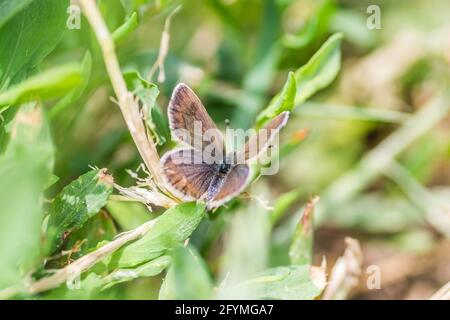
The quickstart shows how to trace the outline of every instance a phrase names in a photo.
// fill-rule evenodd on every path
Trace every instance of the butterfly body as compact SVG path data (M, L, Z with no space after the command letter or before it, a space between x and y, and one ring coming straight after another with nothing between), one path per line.
M209 202L213 200L220 190L231 168L232 167L226 164L220 164L219 166L218 164L218 169L216 174L213 178L210 184L206 193L206 197L205 198L206 202Z
M231 167L231 164L225 163L223 163L219 165L219 170L218 168L219 174L227 175L226 174L230 171Z
M161 159L163 176L165 177L167 189L176 196L185 201L191 201L200 200L206 202L208 209L216 208L241 193L248 183L250 178L250 168L248 164L251 157L251 151L256 145L256 156L263 150L267 149L276 133L285 125L289 114L285 112L276 117L266 128L270 129L268 139L261 139L260 132L249 140L239 153L231 152L227 154L224 145L224 138L211 119L197 96L189 87L180 83L174 90L168 109L169 123L173 139L187 144L188 148L182 148L167 152Z

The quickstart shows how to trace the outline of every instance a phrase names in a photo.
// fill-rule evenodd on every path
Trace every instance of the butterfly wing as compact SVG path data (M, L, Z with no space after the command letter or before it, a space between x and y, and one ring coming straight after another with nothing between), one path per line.
M215 150L224 151L224 140L222 134L208 114L200 100L197 96L187 85L181 83L176 86L173 92L168 109L168 115L170 128L174 139L186 143L194 148L198 150L204 150L206 146L212 143Z
M248 184L250 175L250 167L246 164L239 164L234 166L227 175L219 191L212 200L208 204L208 208L215 208L230 200L234 197L241 193Z
M250 138L241 151L236 154L236 158L238 163L248 162L258 157L266 150L280 130L285 126L289 117L289 113L290 112L286 111L281 113L273 119L266 125L262 128L254 135Z
M183 148L168 152L161 158L162 170L168 190L179 198L185 201L192 201L201 199L206 195L208 188L216 174L217 170L217 165L213 164L209 164L202 162L202 152L189 148Z

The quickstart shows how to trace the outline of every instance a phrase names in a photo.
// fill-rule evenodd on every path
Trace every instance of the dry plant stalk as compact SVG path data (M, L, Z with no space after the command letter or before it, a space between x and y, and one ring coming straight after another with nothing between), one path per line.
M430 297L430 300L450 300L450 282L447 283L435 293Z
M361 269L363 260L363 256L359 242L355 239L348 237L345 238L346 248L344 254L336 262L331 272L329 282L322 299L326 300L337 299L342 299L346 298L350 290L358 284L358 279L361 273Z
M94 0L78 0L83 12L92 28L96 36L102 51L107 71L115 93L117 97L119 106L127 126L130 132L140 154L151 174L153 179L162 187L160 169L159 156L153 143L148 139L143 121L140 112L138 103L135 96L127 89L126 84L121 72L117 57L115 53L115 47L110 33Z
M154 219L147 222L129 232L124 233L111 242L88 254L80 258L71 264L62 269L59 270L52 275L29 285L28 290L29 293L36 293L48 290L57 287L68 280L75 275L79 275L113 252L117 250L125 244L142 236L154 226L158 219Z
M180 10L182 6L178 5L169 15L165 20L164 29L162 33L160 43L160 47L157 59L153 65L150 71L149 77L150 81L158 68L159 70L158 78L157 80L161 83L165 81L165 75L164 62L169 50L170 36L170 29L171 21L174 15Z
M26 286L25 293L33 294L49 290L55 288L68 281L80 275L104 258L117 250L128 242L138 239L151 229L156 223L158 219L153 219L130 231L122 234L113 241L110 242L96 250L78 259L64 268L60 269L50 276L37 281ZM11 287L0 291L0 299L7 299L23 291L17 287Z

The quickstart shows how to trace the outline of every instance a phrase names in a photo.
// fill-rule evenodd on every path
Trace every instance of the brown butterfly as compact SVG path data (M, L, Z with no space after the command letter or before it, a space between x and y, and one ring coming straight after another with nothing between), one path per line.
M209 209L215 208L230 200L244 190L250 179L250 168L248 163L267 149L275 136L288 120L289 112L281 113L250 138L239 152L226 153L223 136L210 117L199 99L191 89L186 84L179 84L174 90L168 108L169 123L173 140L185 143L189 147L176 149L168 152L161 159L162 170L168 190L184 201L203 200ZM207 154L206 150L213 150Z

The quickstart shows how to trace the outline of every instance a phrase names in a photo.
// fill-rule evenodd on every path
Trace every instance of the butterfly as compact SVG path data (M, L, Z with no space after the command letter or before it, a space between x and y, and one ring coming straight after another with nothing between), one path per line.
M289 116L289 111L282 112L260 130L251 136L241 149L237 152L226 152L223 135L208 114L197 95L186 85L180 82L174 90L168 106L168 116L172 139L184 143L187 147L178 148L168 152L161 158L162 173L167 189L174 195L184 201L192 201L199 200L204 201L209 209L216 208L232 199L243 191L250 182L250 169L249 162L260 156L270 145L273 139L280 129L285 126ZM206 154L208 149L213 151Z

